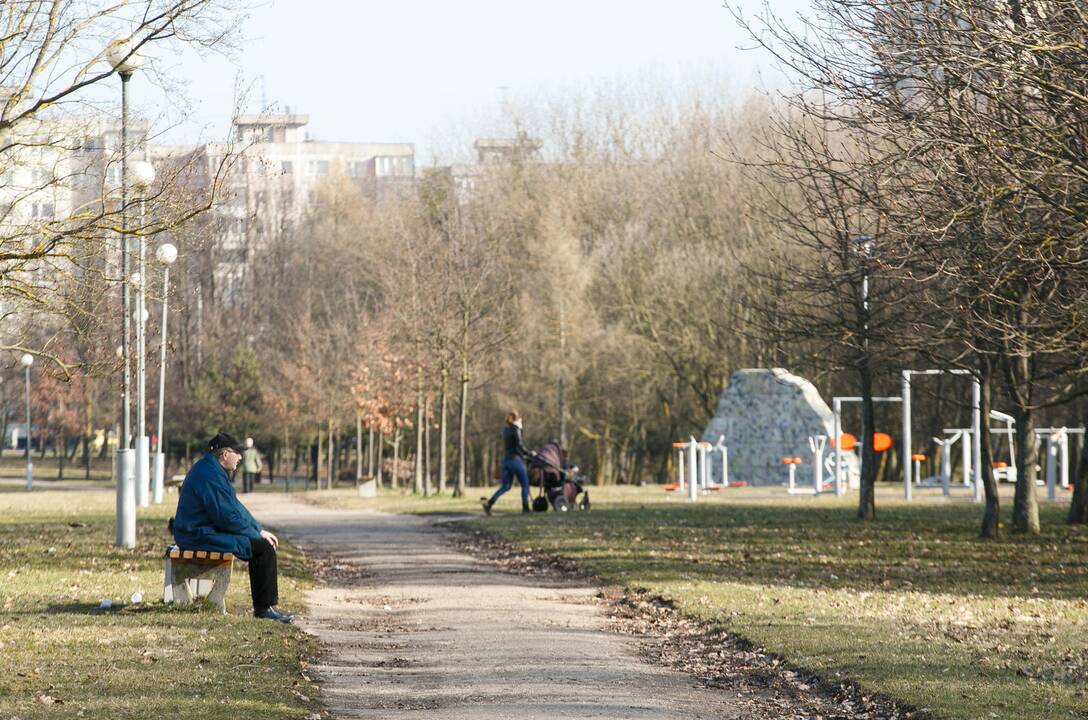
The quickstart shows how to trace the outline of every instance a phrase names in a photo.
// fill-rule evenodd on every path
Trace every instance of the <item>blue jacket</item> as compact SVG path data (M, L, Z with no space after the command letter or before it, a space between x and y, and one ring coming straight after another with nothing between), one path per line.
M240 559L247 560L251 557L250 538L259 539L262 527L237 498L229 477L217 459L209 453L195 463L186 476L181 488L174 523L175 542L181 549L231 552Z

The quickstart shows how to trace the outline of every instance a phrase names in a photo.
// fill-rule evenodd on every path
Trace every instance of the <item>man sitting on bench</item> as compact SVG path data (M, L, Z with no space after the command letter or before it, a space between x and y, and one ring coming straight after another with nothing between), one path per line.
M229 552L249 563L250 584L255 617L274 620L289 624L293 622L293 615L275 608L278 598L278 581L276 551L279 542L275 535L263 529L237 498L229 475L236 469L242 457L240 443L228 433L220 432L210 441L207 454L195 463L188 472L182 485L173 526L175 541L181 549Z

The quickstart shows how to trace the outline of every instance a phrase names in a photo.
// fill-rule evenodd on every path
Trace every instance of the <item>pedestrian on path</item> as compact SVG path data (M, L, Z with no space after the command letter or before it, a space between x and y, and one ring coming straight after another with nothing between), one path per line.
M501 468L501 487L488 499L481 498L484 511L489 516L495 502L506 492L511 489L515 476L521 485L522 513L531 512L529 501L529 485L527 472L524 459L536 454L526 449L522 440L522 420L518 412L511 412L505 418L505 426L502 433L504 446L504 455Z
M254 617L275 620L288 624L293 623L293 616L274 607L278 603L277 536L262 528L237 497L229 477L236 469L243 455L237 440L228 433L220 432L209 443L208 452L191 467L182 485L173 525L175 541L180 549L228 552L248 562Z
M243 493L248 493L252 492L254 483L259 477L262 467L262 458L260 453L254 446L254 440L250 437L245 438L245 449L242 455L243 485Z

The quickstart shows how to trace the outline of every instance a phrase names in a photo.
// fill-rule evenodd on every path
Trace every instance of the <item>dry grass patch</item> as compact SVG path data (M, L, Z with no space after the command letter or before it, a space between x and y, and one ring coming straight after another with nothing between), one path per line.
M162 605L162 549L170 540L165 523L174 510L177 495L168 495L165 505L139 510L137 549L130 551L114 547L114 493L100 491L40 491L0 494L0 718L38 718L75 717L122 719L156 717L235 720L242 718L301 718L314 709L313 688L302 674L300 661L313 650L309 639L297 629L250 618L248 579L244 563L237 565L226 603L232 614L224 617L208 606L182 608ZM298 553L287 547L281 549L281 598L287 607L301 607L301 590L309 581ZM144 594L143 604L128 603L134 591ZM105 598L112 602L112 608L99 607Z

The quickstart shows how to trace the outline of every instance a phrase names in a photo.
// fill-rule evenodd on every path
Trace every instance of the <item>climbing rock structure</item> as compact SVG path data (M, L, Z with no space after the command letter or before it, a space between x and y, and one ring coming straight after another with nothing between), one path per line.
M719 400L716 412L702 436L702 440L715 443L724 435L729 455L730 481L745 481L750 485L784 484L789 473L782 461L786 457L797 457L802 460L797 469L797 484L811 486L813 474L813 457L808 438L815 435L824 435L829 439L824 454L824 459L835 454L830 441L833 436L833 413L810 382L781 368L766 369L745 369L734 372ZM842 454L850 487L857 487L859 473L858 458L851 450ZM721 483L721 463L709 462L713 483ZM831 482L833 474L825 470L824 481Z

